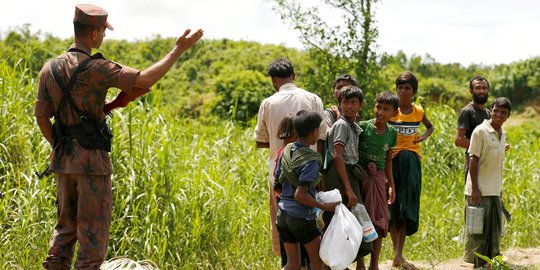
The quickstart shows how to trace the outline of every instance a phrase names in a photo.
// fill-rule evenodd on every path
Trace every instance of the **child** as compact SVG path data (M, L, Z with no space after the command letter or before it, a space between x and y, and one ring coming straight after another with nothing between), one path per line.
M276 224L280 239L284 244L287 258L287 262L283 269L290 270L296 270L300 268L300 244L304 245L310 258L311 269L321 270L325 267L319 256L319 250L321 239L321 234L317 226L315 208L327 211L333 211L338 203L327 204L316 202L315 197L315 187L320 179L319 168L321 164L321 158L320 154L308 147L317 143L319 136L319 126L322 120L318 113L301 110L293 118L293 126L298 137L295 143L291 143L284 148L276 171L277 179L282 185L282 190Z
M277 137L283 141L282 146L277 150L276 164L275 168L277 169L277 166L283 150L289 143L293 143L297 138L293 125L292 120L295 114L294 113L290 113L283 118L280 122L278 126ZM301 261L302 269L306 268L309 264L309 258L307 252L303 246L301 248ZM278 181L274 181L274 189L276 198L276 202L279 202L282 189L281 183ZM282 240L279 244L280 244L281 259L282 267L286 265L287 261L287 257L285 251ZM280 175L276 175L274 169L274 177L278 177Z
M388 234L388 205L393 203L395 198L394 191L395 190L392 172L392 149L396 146L397 134L396 129L387 122L397 114L397 110L399 106L399 99L397 95L390 92L382 92L376 97L375 112L375 118L367 121L361 121L359 125L362 130L359 140L359 163L362 167L367 169L368 173L362 180L361 185L361 193L366 209L379 237L373 243L373 250L369 269L374 270L378 270L378 261L383 239ZM357 261L359 265L356 269L365 269L363 259Z
M491 119L486 120L475 128L471 136L470 144L468 149L469 157L469 171L465 186L466 206L477 206L484 208L483 227L483 234L466 234L465 249L465 261L473 263L475 268L480 267L489 267L488 263L481 259L475 256L475 252L483 255L491 259L496 256L500 255L500 240L502 232L502 208L501 199L503 164L505 152L506 136L502 128L503 123L507 120L510 115L512 103L507 98L499 97L493 101L491 113Z
M407 262L403 256L403 250L406 236L412 235L418 231L419 223L419 214L421 187L422 185L421 159L419 143L423 141L433 133L434 129L432 124L428 119L420 105L413 104L412 101L418 90L418 80L412 73L407 71L402 73L397 77L395 82L397 95L399 96L399 105L398 114L390 119L390 123L397 129L397 146L392 153L392 165L395 188L396 202L389 207L390 221L390 232L394 250L393 266L408 269L418 269L416 266ZM422 134L418 136L418 128L421 122L426 127L426 131Z
M362 130L356 123L355 120L362 106L364 98L363 92L358 87L351 85L342 87L338 95L339 105L342 111L341 118L334 123L327 138L328 143L329 160L330 164L325 176L323 183L323 187L326 192L337 188L340 192L342 196L344 204L350 209L358 203L362 203L362 199L360 191L360 180L363 175L363 170L358 164L358 146L359 136ZM372 249L372 245L367 243L363 243L359 254L364 255L369 253ZM322 214L325 226L328 226L333 216L333 212L326 212Z
M352 76L348 74L344 74L337 77L334 82L333 87L333 97L337 100L339 105L339 90L345 86L351 85L356 86L357 84L356 80ZM335 122L340 119L342 114L341 109L339 106L332 105L331 107L324 110L324 120L329 130ZM356 117L355 120L356 122Z
M342 88L339 92L339 102L342 112L341 118L336 121L332 127L327 138L328 142L329 157L330 157L328 170L323 184L325 192L337 188L343 196L343 202L349 209L355 206L360 195L359 179L358 152L358 140L359 136L362 131L355 121L357 115L361 108L364 97L362 91L356 86L349 85ZM325 219L325 224L329 221Z

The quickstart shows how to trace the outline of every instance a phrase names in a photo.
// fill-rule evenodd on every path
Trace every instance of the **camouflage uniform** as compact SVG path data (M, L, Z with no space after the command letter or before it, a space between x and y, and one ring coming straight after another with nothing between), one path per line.
M84 149L74 138L72 151L65 151L61 143L52 150L50 168L56 175L58 217L47 258L43 265L47 269L70 269L75 243L79 241L76 269L98 269L105 258L109 237L109 227L111 222L112 204L111 178L112 164L107 151L92 149ZM80 73L71 92L71 96L78 108L100 120L105 120L104 108L107 91L111 87L117 87L129 95L134 90L134 84L141 71L107 60L99 53L91 57L94 59L88 63L87 69ZM79 115L69 106L58 108L62 96L62 92L55 80L51 68L51 63L47 62L40 72L39 83L34 115L51 118L60 110L61 124L70 125L78 123ZM57 57L57 69L61 78L67 83L79 64L89 58L90 49L81 44L75 43L70 47L75 49Z

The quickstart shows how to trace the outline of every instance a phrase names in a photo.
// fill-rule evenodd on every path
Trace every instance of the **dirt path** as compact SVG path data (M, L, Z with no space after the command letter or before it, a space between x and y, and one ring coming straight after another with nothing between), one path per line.
M507 262L518 267L517 269L540 269L540 248L528 248L524 249L520 248L510 249L503 253L506 258ZM472 264L467 263L460 259L453 259L453 260L441 262L435 261L432 262L426 261L419 262L413 261L414 264L422 269L447 270L458 270L473 269ZM391 267L391 260L387 260L384 264L385 265L381 264L380 270L384 270L397 269Z

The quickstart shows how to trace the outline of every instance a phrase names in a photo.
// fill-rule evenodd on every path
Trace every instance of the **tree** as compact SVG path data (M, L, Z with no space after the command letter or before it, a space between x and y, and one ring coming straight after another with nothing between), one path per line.
M282 20L289 21L293 28L299 31L301 40L305 46L311 60L312 67L307 69L307 74L300 74L308 77L306 87L311 90L320 93L320 89L326 89L331 88L332 83L336 76L342 73L351 73L358 79L359 85L365 92L370 93L379 90L380 81L377 75L379 68L377 64L376 46L375 42L378 35L374 22L374 12L372 4L377 0L321 0L323 5L340 14L342 21L333 27L323 20L318 7L314 6L307 7L302 5L299 0L276 0L277 5L274 9L279 13ZM331 91L325 91L321 96L326 97L331 97Z

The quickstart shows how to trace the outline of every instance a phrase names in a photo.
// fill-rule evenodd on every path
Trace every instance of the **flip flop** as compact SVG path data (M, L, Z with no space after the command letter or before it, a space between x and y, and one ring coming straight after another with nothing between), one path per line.
M401 262L397 264L393 264L392 267L394 267L398 269L409 270L421 270L413 264L405 261L406 262Z

